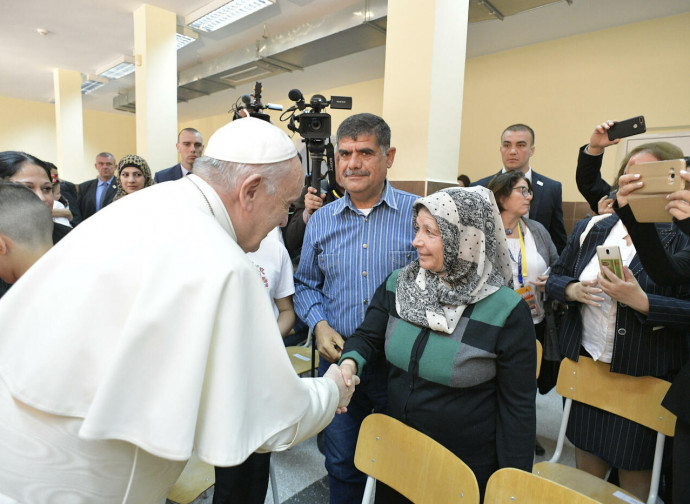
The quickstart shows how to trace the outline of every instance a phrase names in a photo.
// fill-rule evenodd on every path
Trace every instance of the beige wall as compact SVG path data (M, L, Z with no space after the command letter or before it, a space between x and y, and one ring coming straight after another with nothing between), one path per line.
M362 82L346 86L323 90L304 90L303 95L307 101L315 94L323 94L328 100L332 95L339 96L353 96L353 110L337 110L325 109L332 117L332 131L334 135L340 122L350 115L355 113L368 112L380 115L382 111L383 78L374 80ZM214 131L231 121L232 116L226 113L204 118L194 121L187 121L179 127L193 127L201 133L206 142ZM268 111L274 122L293 138L298 148L302 145L298 134L293 134L287 127L288 122L281 122L279 118L282 112L276 111ZM286 110L295 103L288 100L274 102L281 105Z
M583 201L574 184L577 148L587 142L594 126L605 119L622 119L641 114L646 116L649 133L690 128L690 32L685 28L690 22L690 13L561 39L468 60L466 69L459 173L467 173L473 180L500 170L499 146L502 129L513 122L526 122L536 130L536 151L532 164L534 170L564 182L564 201ZM0 97L0 150L21 149L46 159L56 157L54 109L52 105ZM95 176L91 161L100 150L109 150L118 157L135 151L135 120L133 115L84 111L86 167L64 167L63 176L78 182ZM314 94L353 96L353 111L332 111L334 132L340 122L351 113L363 112L382 113L383 78L325 90L302 90L307 99ZM229 114L221 114L178 125L197 128L207 141L212 132L230 120ZM614 151L606 155L603 171L607 179L614 175L618 152ZM397 174L395 165L390 174L392 180L423 178L423 174L415 176L400 164ZM410 109L410 126L414 127L414 103L400 104ZM286 108L293 104L287 100L281 103ZM271 112L276 122L280 113ZM151 167L155 171L166 167ZM278 123L287 131L285 123ZM395 130L392 141L395 146Z
M463 121L459 172L468 174L472 180L494 173L502 167L499 151L501 133L504 127L521 121L532 126L536 134L536 150L531 166L538 172L563 182L563 200L568 201L583 201L574 183L578 147L588 142L595 125L607 119L623 119L641 114L645 115L649 134L666 129L690 129L690 49L689 14L675 16L562 39L473 59L467 62L464 96ZM603 172L607 180L615 175L616 148L605 156Z
M55 114L54 105L4 97L0 97L0 108L2 119L0 123L0 151L9 150L19 150L28 152L44 160L55 162L57 157ZM77 183L93 178L97 175L94 165L96 156L99 152L108 151L114 154L117 159L124 155L136 152L135 125L134 116L120 114L91 111L85 110L84 115L84 141L85 159L83 167L58 167L63 178Z

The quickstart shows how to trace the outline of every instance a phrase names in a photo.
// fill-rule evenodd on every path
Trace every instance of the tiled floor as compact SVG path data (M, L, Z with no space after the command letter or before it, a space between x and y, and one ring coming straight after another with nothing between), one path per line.
M285 452L272 454L272 461L276 475L279 499L282 504L328 504L328 485L325 470L323 464L324 457L318 450L314 437ZM537 395L537 435L546 452L545 457L536 457L535 462L548 459L553 453L555 446L562 413L562 400L554 388L550 393L544 396ZM567 442L560 462L574 465L574 452L572 446ZM193 504L212 504L212 488L196 499ZM274 504L270 484L265 504Z

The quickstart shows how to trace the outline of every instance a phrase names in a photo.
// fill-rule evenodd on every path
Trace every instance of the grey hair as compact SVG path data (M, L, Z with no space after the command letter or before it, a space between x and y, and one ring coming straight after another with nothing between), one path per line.
M383 118L369 113L359 113L351 116L345 119L340 125L337 131L337 142L344 138L351 138L356 141L359 135L374 135L383 155L385 155L390 146L391 132L390 128Z
M250 164L219 160L208 156L204 156L194 160L193 172L203 178L210 183L228 191L232 191L250 175L257 174L263 176L268 194L275 194L285 176L290 173L292 158L287 160L268 164Z
M32 249L52 245L53 222L51 212L48 208L32 190L22 184L9 182L0 182L0 233L6 235L16 242Z

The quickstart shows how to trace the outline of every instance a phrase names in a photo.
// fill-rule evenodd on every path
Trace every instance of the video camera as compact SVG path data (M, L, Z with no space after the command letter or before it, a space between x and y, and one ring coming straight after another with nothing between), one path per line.
M350 110L352 106L352 97L332 96L328 101L323 95L315 94L307 104L302 93L299 89L292 89L288 94L289 99L297 103L288 109L280 116L281 121L289 120L288 129L299 134L305 144L311 160L311 170L309 170L309 162L307 162L310 185L320 190L321 172L321 165L325 151L329 185L329 190L336 188L335 177L334 148L330 141L331 131L331 115L322 111L329 106L333 109L343 109ZM296 115L295 111L302 111L301 114Z
M247 116L242 114L242 110L246 110L247 115L270 122L271 120L269 115L260 111L267 109L272 110L283 110L283 105L268 103L264 105L261 101L262 83L256 80L253 95L244 94L240 96L229 112L233 112L233 120Z

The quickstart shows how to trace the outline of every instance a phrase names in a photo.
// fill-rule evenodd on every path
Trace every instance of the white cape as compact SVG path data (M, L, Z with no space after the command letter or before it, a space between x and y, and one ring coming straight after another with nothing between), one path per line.
M44 412L83 419L79 434L82 439L127 441L161 458L183 461L195 450L202 461L221 466L237 465L255 450L280 450L317 432L331 421L338 402L337 386L329 379L298 379L289 361L264 287L254 267L237 244L230 219L215 191L199 177L192 175L182 180L156 185L118 200L81 224L42 258L11 289L0 301L0 375L15 399Z

